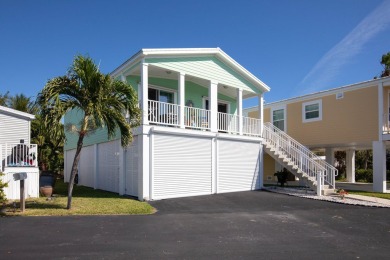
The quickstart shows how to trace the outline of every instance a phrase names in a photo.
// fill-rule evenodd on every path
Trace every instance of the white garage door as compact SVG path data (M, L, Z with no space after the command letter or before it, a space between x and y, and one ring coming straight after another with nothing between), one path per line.
M218 156L218 160L217 193L252 190L259 189L258 162L258 156L260 147L259 143L225 140L218 140L217 144Z
M126 171L125 180L125 194L138 197L138 171L139 155L138 148L139 150L138 143L138 136L134 136L133 138L133 142L131 144L127 149L126 153L125 166L126 168L125 173Z
M98 144L98 174L97 178L98 182L97 184L97 188L100 189L113 192L119 192L119 157L120 141L119 140Z
M153 175L153 192L152 199L160 199L169 198L190 196L211 194L212 191L211 186L212 181L211 176L211 139L205 138L197 138L182 136L174 136L159 134L155 134L154 139L153 158L154 162Z

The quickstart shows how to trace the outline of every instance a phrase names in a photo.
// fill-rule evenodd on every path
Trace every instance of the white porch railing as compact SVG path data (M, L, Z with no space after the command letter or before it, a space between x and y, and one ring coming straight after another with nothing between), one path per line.
M36 144L28 144L18 143L16 144L12 143L7 143L4 145L0 146L0 158L2 167L38 167L38 162L37 158L38 154L38 148Z
M184 108L185 120L185 126L191 128L203 130L209 130L210 128L210 112L209 110L190 107L185 106Z
M149 103L149 122L156 123L164 125L171 125L178 126L179 122L178 123L179 113L179 105L168 103L150 100L149 99L148 105Z
M383 116L383 130L382 128L383 134L390 134L390 120L389 115L390 117L389 113L385 113Z
M247 135L260 136L261 136L261 121L262 120L253 118L247 117L243 117L243 134Z
M239 118L237 115L219 112L217 113L218 127L218 131L220 131L235 134L239 133L239 128L238 124Z
M180 127L179 117L180 119L180 105L150 100L148 102L148 118L150 123L154 124ZM210 110L184 106L184 127L192 129L203 130L210 130L211 114ZM217 112L217 131L233 134L239 134L239 116L232 114ZM261 120L247 117L243 117L243 135L261 136Z
M264 123L263 136L266 142L270 143L277 151L281 153L292 161L298 168L300 170L305 173L310 177L317 178L318 173L322 172L324 176L324 183L330 185L333 189L335 186L335 176L337 176L337 169L323 160L319 157L313 153L307 148L288 135L283 131L279 129L270 123Z

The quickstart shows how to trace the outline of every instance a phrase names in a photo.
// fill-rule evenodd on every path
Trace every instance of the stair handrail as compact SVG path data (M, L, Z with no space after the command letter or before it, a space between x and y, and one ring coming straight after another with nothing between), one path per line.
M318 172L322 172L324 177L324 181L333 188L335 187L335 176L337 176L338 172L336 168L328 163L312 152L306 147L284 132L269 122L264 123L263 132L262 136L264 140L272 145L279 151L283 152L283 154L291 160L292 160L295 165L297 165L300 170L305 173L310 177L316 178Z

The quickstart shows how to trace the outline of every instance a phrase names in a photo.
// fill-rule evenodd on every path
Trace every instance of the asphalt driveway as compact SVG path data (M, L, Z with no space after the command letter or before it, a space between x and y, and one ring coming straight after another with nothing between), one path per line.
M90 216L68 217L24 217L0 218L0 259L162 259L328 259L388 259L390 252L390 210L382 208L371 208L311 200L261 191L223 194L166 200L151 202L158 210L157 214L145 216Z

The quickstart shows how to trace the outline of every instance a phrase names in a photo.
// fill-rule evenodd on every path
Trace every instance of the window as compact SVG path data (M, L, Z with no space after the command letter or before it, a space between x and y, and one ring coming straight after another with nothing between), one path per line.
M303 122L309 122L322 120L322 100L318 100L314 101L308 102L302 104L302 112Z
M284 113L284 109L276 109L278 110L273 110L272 113L273 125L280 129L280 130L285 131L285 126L284 128L285 122Z

